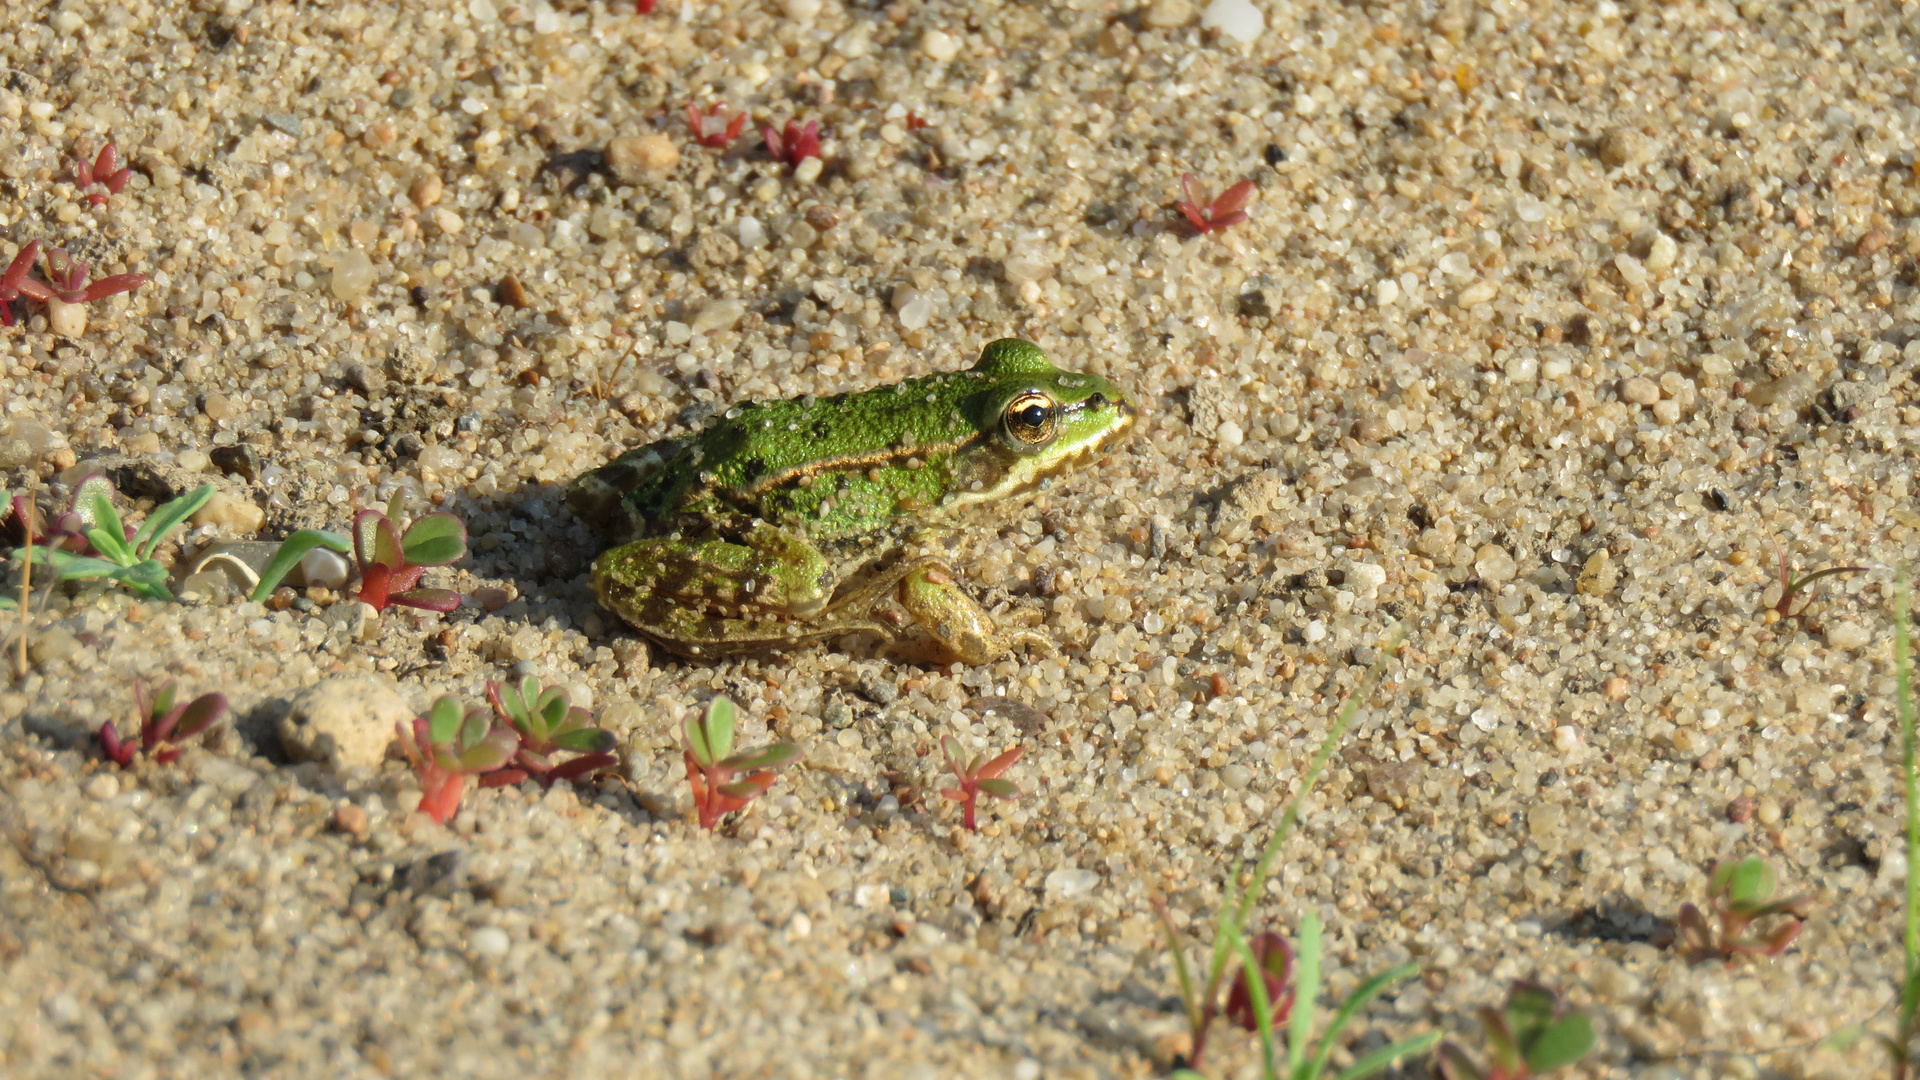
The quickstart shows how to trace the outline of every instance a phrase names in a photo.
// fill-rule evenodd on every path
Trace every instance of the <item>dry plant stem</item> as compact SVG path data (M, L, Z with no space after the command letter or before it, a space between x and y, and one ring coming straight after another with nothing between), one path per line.
M1908 620L1911 588L1903 572L1897 581L1895 596L1895 655L1897 708L1902 734L1902 773L1906 807L1906 848L1904 958L1896 1034L1890 1046L1894 1080L1907 1080L1912 1041L1916 1033L1916 1019L1920 1014L1920 875L1915 874L1920 865L1920 772L1916 772L1916 723L1911 673L1911 652Z
M24 546L27 552L22 570L22 579L19 603L20 619L18 649L16 666L18 678L24 680L28 672L27 658L30 621L31 553L34 539L32 513L23 516L22 525L24 537ZM36 460L35 467L29 471L26 505L31 509L38 475Z
M1404 626L1395 626L1374 662L1363 676L1319 746L1294 798L1289 801L1279 824L1247 878L1237 899L1229 899L1215 940L1206 982L1196 1002L1188 992L1190 984L1180 938L1162 901L1155 904L1176 963L1192 1034L1191 1068L1197 1069L1202 1062L1208 1033L1217 1014L1216 1004L1226 969L1259 894L1318 779L1386 664L1396 653L1407 632ZM1237 863L1229 879L1239 876Z

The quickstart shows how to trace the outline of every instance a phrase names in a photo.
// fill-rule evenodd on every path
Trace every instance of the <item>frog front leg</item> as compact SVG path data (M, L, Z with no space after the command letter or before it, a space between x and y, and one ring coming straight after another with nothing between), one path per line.
M986 610L956 581L945 564L930 560L911 565L899 579L896 596L903 609L933 637L949 656L971 666L988 663L1002 656L1017 642L1037 646L1050 653L1054 651L1053 641L1038 633L1021 629L1008 633L999 630Z
M865 621L856 626L841 620L814 621L824 613L837 585L837 577L821 552L803 538L766 524L750 530L740 543L718 539L691 541L673 537L645 539L612 548L595 559L592 584L603 605L667 648L689 656L706 657L802 643L841 632L870 628Z

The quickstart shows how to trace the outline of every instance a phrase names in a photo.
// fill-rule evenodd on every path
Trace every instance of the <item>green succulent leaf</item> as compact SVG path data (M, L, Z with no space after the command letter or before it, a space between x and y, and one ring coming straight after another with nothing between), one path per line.
M517 741L508 733L495 731L477 742L464 748L458 757L459 771L470 773L488 771L499 768L512 758L517 748ZM484 723L484 714L475 714L481 716Z
M436 566L445 565L464 557L467 549L467 529L454 515L444 512L437 512L423 516L406 530L401 546L406 562L413 565Z
M749 780L740 780L718 786L716 790L721 794L736 799L752 799L766 790L761 785Z
M492 728L492 719L487 711L477 708L467 708L464 713L461 728L459 747L462 753L479 744L487 738Z
M1595 1033L1590 1018L1583 1013L1575 1012L1545 1028L1527 1049L1525 1060L1529 1069L1536 1073L1541 1073L1574 1063L1590 1052L1595 1043Z
M194 737L208 728L227 710L228 704L226 697L218 693L209 693L196 698L186 706L172 736L176 741Z
M171 531L203 507L216 493L215 485L205 484L192 491L157 507L148 517L136 533L133 544L139 558L147 559Z
M80 517L86 530L99 529L109 530L124 542L125 536L124 525L112 502L113 485L102 476L90 478L81 485L75 496L75 511Z
M125 568L106 560L85 556L78 556L56 549L35 547L30 549L32 561L37 564L50 565L60 580L84 580L113 576ZM21 553L22 549L15 552L17 558Z
M1551 991L1539 985L1519 983L1511 987L1504 1011L1506 1020L1515 1040L1525 1047L1535 1036L1553 1022L1556 999Z
M763 748L726 758L721 763L721 767L738 771L752 771L782 767L801 755L799 748L791 744L774 744Z
M325 547L342 555L352 550L351 540L343 535L321 530L303 529L290 534L280 545L261 573L258 583L248 599L254 602L264 602L303 558L316 548Z
M174 679L167 679L153 689L150 703L147 707L147 719L155 722L172 710L177 690L177 685Z
M999 799L1006 800L1013 800L1019 798L1020 790L1017 784L1010 780L994 778L979 781L977 785L978 790Z
M453 695L443 695L434 701L428 715L428 730L430 743L436 747L450 747L458 734L464 717L461 703Z
M702 767L711 767L723 760L731 751L735 722L735 706L725 697L716 697L710 703L704 716L689 719L685 727L690 752Z
M553 743L559 748L579 753L607 753L612 751L618 743L613 733L594 728L587 728L562 733L553 739Z
M1763 902L1771 897L1776 886L1776 875L1770 863L1757 856L1730 863L1722 863L1715 871L1711 885L1712 892L1724 895L1734 904Z

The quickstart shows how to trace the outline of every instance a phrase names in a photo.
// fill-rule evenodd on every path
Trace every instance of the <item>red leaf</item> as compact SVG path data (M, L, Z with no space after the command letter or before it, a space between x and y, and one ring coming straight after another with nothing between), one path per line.
M1209 216L1219 227L1231 223L1222 220L1240 211L1249 204L1257 191L1257 186L1251 180L1242 180L1228 188L1208 206ZM1246 220L1243 215L1237 220Z
M378 563L374 563L365 567L359 592L359 600L371 606L377 611L383 611L388 605L388 596L390 572L387 567Z
M146 284L150 279L146 274L134 273L111 276L95 281L85 287L81 294L81 302L90 302L123 292L127 292Z

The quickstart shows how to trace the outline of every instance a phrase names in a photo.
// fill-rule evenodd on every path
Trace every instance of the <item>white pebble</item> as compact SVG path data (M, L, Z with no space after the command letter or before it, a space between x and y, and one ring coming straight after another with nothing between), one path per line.
M188 473L197 473L206 471L210 464L210 457L207 452L196 448L191 448L177 453L174 464Z
M371 259L364 250L354 249L343 254L336 263L331 275L330 288L336 299L346 303L354 303L361 299L373 284L375 273Z
M698 334L731 329L746 314L746 305L740 300L719 300L705 305L695 317L691 327L693 333Z
M511 939L505 930L497 927L483 927L473 931L469 938L469 946L473 953L479 956L496 959L506 956L511 946Z
M920 43L921 50L930 58L938 62L946 62L952 60L958 51L959 43L950 35L938 29L929 29L922 37Z
M1310 621L1303 630L1303 638L1307 643L1312 644L1325 640L1328 636L1327 624L1322 620L1316 619Z
M112 773L99 773L90 779L83 789L88 798L98 801L106 801L112 799L119 793L120 787L118 779Z
M809 21L819 14L822 8L823 0L782 0L782 7L789 18L799 21Z
M1514 210L1516 215L1522 222L1531 223L1538 223L1544 220L1548 211L1547 205L1542 201L1531 196L1521 195L1514 200Z
M1677 242L1671 237L1663 233L1657 236L1651 243L1644 265L1648 271L1659 273L1666 271L1672 267L1677 258L1678 252Z
M817 180L823 170L823 163L819 157L809 156L802 161L795 169L793 175L795 182L802 184L809 184Z
M1215 437L1219 444L1230 448L1240 446L1245 438L1242 428L1236 422L1228 420L1221 423L1216 430Z
M1382 279L1376 283L1374 291L1376 305L1382 307L1390 306L1400 299L1401 291L1399 285L1392 277Z
M1570 753L1578 747L1580 742L1578 731L1572 725L1560 725L1555 728L1553 737L1556 748L1564 753Z
M1201 20L1202 29L1218 29L1223 36L1242 43L1252 42L1260 36L1264 28L1264 18L1260 10L1248 0L1212 0L1203 13Z
M1827 628L1825 636L1830 647L1838 649L1853 650L1865 646L1871 639L1869 633L1858 623L1842 621L1830 624Z
M1056 870L1048 874L1045 880L1046 891L1054 897L1060 899L1067 899L1083 895L1092 891L1099 884L1099 876L1095 871L1074 867L1069 867Z
M739 243L743 248L752 249L764 246L767 240L767 233L762 223L754 216L744 216L739 219L737 226Z
M317 548L304 555L298 565L304 581L309 586L317 585L337 590L346 584L350 565L343 556L327 548Z
M916 330L927 326L930 321L932 313L932 305L924 298L916 296L899 309L898 317L902 327L908 330Z
M87 323L87 308L82 304L67 303L56 298L46 302L48 329L57 336L68 338L77 338L85 334Z

